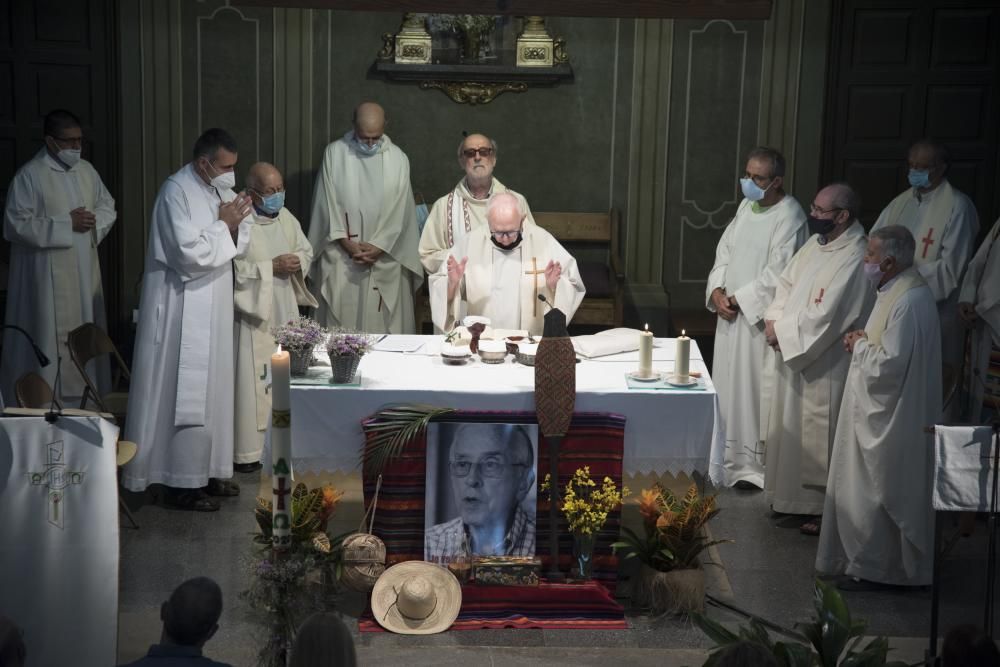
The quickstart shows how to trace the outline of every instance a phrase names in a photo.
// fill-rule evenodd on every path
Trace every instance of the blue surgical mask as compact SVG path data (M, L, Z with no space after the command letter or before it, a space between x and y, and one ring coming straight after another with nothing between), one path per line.
M767 188L761 188L750 178L741 178L740 181L742 192L747 199L751 201L760 201L764 196L773 183L773 179Z
M929 184L930 181L929 176L929 170L924 170L910 169L908 173L908 180L911 186L915 188L926 188Z
M260 208L264 211L271 214L277 214L283 208L285 200L285 192L281 191L262 197Z
M354 143L358 151L363 155L370 156L376 154L379 150L382 144L382 140L381 138L373 144L369 146L368 144L360 140L359 141L355 136Z

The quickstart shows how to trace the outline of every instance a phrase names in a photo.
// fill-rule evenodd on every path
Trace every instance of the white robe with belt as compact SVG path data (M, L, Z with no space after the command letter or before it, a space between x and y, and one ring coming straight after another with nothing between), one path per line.
M4 238L11 243L5 323L20 326L29 333L51 362L41 369L30 345L20 332L5 329L3 336L3 355L0 364L0 389L10 405L15 403L14 384L20 376L29 371L38 372L61 397L65 406L77 407L85 385L71 360L66 344L68 333L83 323L93 322L106 331L105 308L97 246L108 234L116 220L115 203L93 166L84 159L67 170L43 149L17 172L9 187L4 220ZM95 214L97 226L89 233L73 232L70 211L81 206ZM88 372L102 393L109 389L108 357L101 357L90 363ZM61 367L59 387L55 387L56 372Z
M232 477L234 409L234 328L232 259L244 253L250 234L249 218L241 222L236 242L218 215L220 202L235 199L233 190L219 191L203 182L189 163L166 180L154 203L143 282L125 436L138 444L137 456L126 466L122 483L132 491L141 491L154 482L181 488L205 487L210 477L227 478Z
M772 321L780 347L774 394L765 442L765 491L769 502L776 512L795 514L821 514L823 506L829 459L851 357L843 349L842 336L865 325L875 294L862 269L867 240L862 225L856 221L832 242L821 245L818 236L812 236L795 256L781 275L774 300L764 317Z
M714 449L711 455L710 477L714 483L730 486L744 479L759 487L764 485L763 446L769 404L765 402L773 382L775 358L764 337L764 312L771 303L780 274L806 238L805 215L799 203L787 194L781 201L759 213L753 212L751 201L744 199L718 243L715 263L708 277L706 291L706 306L712 313L716 311L710 295L715 288L724 288L728 295L736 296L740 309L735 320L730 323L718 317L715 341L712 377L718 393L725 432L725 450Z
M530 334L541 335L544 323L543 317L548 308L536 298L543 293L552 307L560 308L569 323L585 295L585 289L574 259L549 232L526 220L523 224L523 240L517 248L507 251L498 249L491 241L488 225L475 229L449 252L458 261L468 257L465 273L455 298L449 303L447 297L447 261L443 262L436 273L429 277L431 311L434 324L443 331L452 331L461 312L490 317L493 329L527 330ZM550 260L560 262L562 272L555 290L549 290L545 281L544 270Z
M234 304L236 321L235 446L234 462L239 463L260 462L265 433L270 417L271 399L264 382L270 375L270 358L277 347L270 329L299 316L298 306L317 307L317 303L306 288L303 276L307 274L312 257L312 249L297 220L288 209L282 208L275 218L260 214L253 215L254 223L250 228L249 241L244 257L234 258L235 286ZM301 270L289 276L274 276L272 260L277 256L290 253L297 255L301 265Z
M835 437L815 568L822 573L843 574L892 585L926 585L931 582L933 559L933 513L931 505L933 438L922 429L937 422L941 415L942 399L939 327L934 295L912 268L894 278L903 281L909 272L916 279L910 288L895 296L892 280L880 290L866 328L868 339L862 338L855 345ZM876 335L878 321L885 322L879 341Z

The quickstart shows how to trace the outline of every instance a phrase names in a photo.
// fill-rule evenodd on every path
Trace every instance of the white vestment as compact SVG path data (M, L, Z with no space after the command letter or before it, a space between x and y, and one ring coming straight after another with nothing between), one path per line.
M236 327L235 444L234 462L251 463L260 461L266 429L270 418L271 396L266 390L265 380L270 376L270 359L276 348L271 329L299 316L298 306L317 307L317 303L305 286L304 277L308 272L312 256L312 249L297 220L288 209L282 208L275 218L259 213L254 214L245 255L233 261L235 277L234 300ZM297 255L301 264L301 270L289 276L274 276L272 261L277 256L290 253Z
M29 343L21 333L13 330L4 330L2 361L0 365L0 389L10 405L15 404L14 384L21 375L30 371L38 372L61 397L64 406L77 407L85 385L70 357L66 344L68 332L87 322L93 322L106 331L105 308L97 247L111 229L116 219L115 203L92 164L83 159L67 170L43 149L17 172L9 187L4 218L4 238L11 243L5 323L19 326L27 331L50 361L48 366L41 368ZM89 365L88 372L102 393L109 390L109 359L103 355ZM95 215L97 224L90 233L73 232L70 211L82 206ZM56 374L61 365L59 388L55 386Z
M232 477L234 413L234 365L233 258L242 255L249 239L251 220L242 221L236 242L218 215L220 202L235 199L233 190L219 191L204 183L190 163L166 180L154 203L141 295L125 436L139 445L136 456L126 467L122 482L131 491L141 491L151 484L160 483L179 488L205 487L210 477L227 478Z
M327 146L318 175L308 236L315 257L310 276L311 288L319 304L317 319L323 325L373 333L413 333L415 329L413 295L424 279L417 248L418 232L407 155L384 134L379 150L373 155L364 155L355 149L353 131ZM373 265L355 263L338 241L345 238L374 245L384 252Z
M489 196L482 199L475 199L465 184L467 179L463 178L450 193L439 198L433 205L420 238L419 249L421 261L428 274L434 274L448 255L448 251L471 231L487 224L486 213ZM534 221L525 198L518 193L510 190L494 177L488 195L504 192L509 192L518 198L527 214L527 220Z
M743 479L763 488L764 479L762 442L766 433L767 397L773 378L775 357L764 336L764 313L772 300L780 274L806 238L805 214L797 201L788 194L782 200L758 213L753 211L752 201L744 199L718 243L715 263L707 279L706 306L712 312L717 311L710 297L714 289L722 288L739 302L739 313L732 323L718 318L714 349L712 376L719 398L725 433L725 451L712 453L710 475L712 480L730 486Z
M968 266L960 289L959 302L973 304L979 319L972 332L970 352L970 369L966 369L966 382L969 388L970 411L969 415L973 423L980 423L983 417L984 399L984 383L989 382L987 371L994 348L1000 350L1000 241L1000 219L998 219ZM994 405L991 411L1000 413Z
M916 246L914 262L933 293L938 306L941 328L943 361L951 365L957 372L962 363L964 332L957 319L958 290L966 265L971 257L979 227L977 211L969 197L952 186L946 179L939 186L928 193L920 194L912 188L901 193L882 211L871 231L893 224L903 225L914 235Z
M933 511L931 505L933 441L923 428L937 422L941 415L942 399L939 328L934 294L913 267L890 281L880 290L866 328L868 336L855 342L833 449L816 564L818 572L847 575L882 583L898 585L926 585L931 582L933 559Z
M765 444L765 492L774 511L791 514L818 514L822 513L830 453L851 357L845 352L842 342L843 334L864 327L875 294L862 269L867 240L861 224L856 221L833 241L821 246L818 236L812 236L796 254L781 275L772 304L765 313L765 320L773 320L780 350Z
M570 322L584 296L585 290L575 260L550 233L525 219L523 225L523 240L515 250L505 251L495 248L486 225L475 229L449 252L458 261L468 258L464 276L454 299L449 303L447 299L448 281L446 260L429 279L431 311L434 324L443 331L452 331L463 306L468 314L490 317L492 328L524 330L539 336L543 330L543 317L549 308L536 297L544 293L550 305L561 310ZM562 272L554 291L547 289L544 271L550 260L560 262Z

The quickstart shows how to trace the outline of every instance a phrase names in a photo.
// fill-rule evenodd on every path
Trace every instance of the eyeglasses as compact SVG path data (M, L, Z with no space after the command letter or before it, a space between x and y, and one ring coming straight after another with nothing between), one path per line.
M814 204L810 204L810 213L813 215L830 213L843 210L842 208L836 207L828 209L822 209Z
M508 464L498 457L490 457L474 462L467 460L451 461L449 462L451 473L454 477L461 478L467 477L472 470L474 466L478 469L480 476L487 478L501 478L508 466L514 467L527 466L525 463L512 463Z
M520 227L518 229L510 231L491 231L490 234L494 239L499 240L508 240L517 237L522 231Z
M486 158L493 155L494 151L493 147L482 147L477 149L478 148L463 149L463 154L465 157L470 159L476 157L477 153L481 157Z

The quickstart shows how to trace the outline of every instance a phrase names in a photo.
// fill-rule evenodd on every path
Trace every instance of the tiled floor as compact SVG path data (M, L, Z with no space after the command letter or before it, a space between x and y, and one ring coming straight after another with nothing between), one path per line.
M123 662L141 656L160 634L159 606L177 584L191 576L206 575L218 580L226 597L220 632L206 645L206 655L237 665L254 665L258 627L250 609L237 596L247 586L246 565L253 555L251 536L255 529L252 508L259 475L237 475L245 494L224 501L222 511L208 514L177 512L157 505L142 506L136 514L142 528L129 529L123 520L120 595L119 657ZM454 665L475 663L497 665L606 665L609 660L623 660L632 665L699 665L710 642L688 621L629 613L630 630L621 632L525 630L454 632L426 637L398 636L383 632L356 636L361 664ZM720 496L722 511L712 523L714 536L735 541L718 547L732 593L732 604L787 627L810 616L816 539L800 534L794 521L772 517L760 493L725 491ZM929 628L930 591L845 594L853 615L869 621L869 633L889 635L900 649L896 657L913 662L921 658ZM942 604L942 628L961 622L981 622L987 526L980 522L973 537L960 540L945 564ZM735 614L710 607L709 614L727 623L741 620ZM347 599L343 608L356 610L363 602Z

